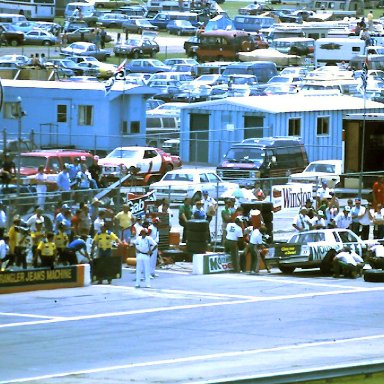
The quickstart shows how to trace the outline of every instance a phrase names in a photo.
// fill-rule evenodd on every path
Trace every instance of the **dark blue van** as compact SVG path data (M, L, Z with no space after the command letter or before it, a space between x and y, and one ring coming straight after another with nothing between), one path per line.
M269 28L275 23L275 19L273 17L265 16L238 15L234 17L233 22L234 25L237 30L243 30L249 32L257 32L263 29Z

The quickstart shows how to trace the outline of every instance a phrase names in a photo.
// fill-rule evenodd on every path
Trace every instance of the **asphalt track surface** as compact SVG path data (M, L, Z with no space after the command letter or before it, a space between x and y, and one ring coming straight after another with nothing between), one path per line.
M151 289L134 289L134 270L125 268L122 279L113 281L112 285L97 285L81 288L0 295L0 338L1 342L0 383L79 384L84 383L193 383L232 382L247 377L269 376L284 372L295 372L380 361L384 355L384 328L383 283L365 283L362 278L354 280L323 277L316 271L299 271L292 276L284 276L276 269L270 274L263 272L259 275L238 274L192 275L190 263L180 263L158 271L159 277L153 280Z

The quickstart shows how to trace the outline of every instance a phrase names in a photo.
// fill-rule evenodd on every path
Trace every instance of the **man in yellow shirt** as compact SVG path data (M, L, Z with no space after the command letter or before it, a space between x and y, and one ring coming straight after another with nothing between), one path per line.
M114 242L121 243L117 235L107 229L107 227L104 223L101 228L101 232L98 233L94 236L91 249L91 257L93 257L96 246L98 250L98 256L99 258L112 256L112 247Z
M41 267L49 267L50 269L54 269L54 265L56 257L57 252L56 245L54 241L54 234L53 232L49 232L44 240L40 241L40 242L37 248L38 253L40 257L41 263Z
M118 213L114 216L114 223L118 226L120 239L125 241L129 243L131 239L131 227L133 224L133 215L131 211L130 213L130 207L128 204L124 204L126 205L123 205L123 210Z
M38 263L38 259L39 257L37 249L39 244L45 237L45 232L43 228L43 222L39 220L36 220L35 225L35 230L31 230L32 246L32 256L33 254L32 261L33 267L36 268L39 266Z
M66 260L64 255L64 251L67 246L69 242L69 238L67 234L63 231L65 231L65 224L61 222L61 223L58 224L58 230L55 236L55 242L57 250L58 258L58 262L63 264L65 265L67 264L67 260Z
M107 227L104 223L101 227L101 231L94 236L91 248L91 257L93 258L95 248L97 247L98 251L98 258L92 262L92 267L93 271L92 273L96 278L98 280L98 284L102 284L103 280L103 277L107 279L109 284L111 283L112 277L109 273L109 262L106 262L107 258L112 256L112 247L114 242L121 243L117 235L107 229Z

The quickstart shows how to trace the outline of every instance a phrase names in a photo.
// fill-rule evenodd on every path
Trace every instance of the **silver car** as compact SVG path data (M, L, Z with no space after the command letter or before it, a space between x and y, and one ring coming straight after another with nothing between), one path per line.
M55 36L51 33L47 31L40 29L34 29L24 33L24 44L27 45L41 45L48 46L55 45L58 41L57 37Z

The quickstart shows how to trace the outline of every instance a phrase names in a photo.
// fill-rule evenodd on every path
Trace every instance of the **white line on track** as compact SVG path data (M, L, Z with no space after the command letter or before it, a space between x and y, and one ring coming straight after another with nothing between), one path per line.
M0 324L0 329L5 328L28 326L63 322L89 320L95 319L127 316L145 314L159 312L166 312L178 310L188 310L196 308L209 307L214 307L246 304L251 303L286 300L310 298L324 296L340 295L341 294L361 293L377 291L384 291L384 287L379 287L375 288L362 288L354 290L340 290L329 292L315 292L287 295L282 295L269 297L245 296L243 300L236 300L211 303L204 303L164 307L150 308L134 310L86 315L71 317L52 318L44 320L29 321L14 323Z
M36 318L45 319L63 319L63 317L46 316L42 315L27 314L19 313L0 312L0 316L20 317Z
M318 342L310 342L276 347L242 351L236 351L194 356L184 357L173 359L167 359L154 361L135 363L84 370L65 372L55 374L9 380L5 381L0 381L0 384L4 384L19 383L31 381L38 381L75 375L93 374L142 367L148 367L184 363L203 361L223 358L247 356L255 354L275 353L277 352L303 349L324 346L334 346L338 344L344 344L384 339L384 334L336 340L335 339Z

